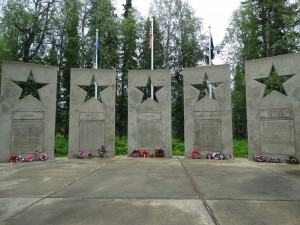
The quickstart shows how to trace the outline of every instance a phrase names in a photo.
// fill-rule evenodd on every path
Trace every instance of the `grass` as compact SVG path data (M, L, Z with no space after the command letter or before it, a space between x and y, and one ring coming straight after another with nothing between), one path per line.
M56 137L55 146L55 157L60 157L69 155L68 154L68 139L62 135L57 133ZM248 156L248 144L247 140L234 140L233 143L233 153L234 157L245 158L249 157ZM122 138L116 137L115 140L115 147L116 155L127 155L128 150L127 143L127 138L123 137ZM173 139L172 142L172 155L175 156L184 156L184 142L178 139Z

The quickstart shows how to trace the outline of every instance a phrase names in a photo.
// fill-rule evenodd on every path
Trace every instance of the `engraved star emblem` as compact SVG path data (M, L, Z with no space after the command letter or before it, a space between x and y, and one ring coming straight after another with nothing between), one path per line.
M272 67L270 71L269 77L265 78L254 79L261 83L265 85L264 97L271 93L271 92L276 91L286 96L287 96L286 92L284 88L283 83L284 83L295 75L295 74L280 76L279 75L276 70L274 66L273 64Z
M98 86L95 80L95 78L93 75L90 85L79 85L80 88L87 92L84 103L85 102L86 102L92 98L95 98L95 89L97 86L96 100L97 100L102 103L101 94L99 94L109 86Z
M47 83L36 83L33 74L31 70L30 73L27 79L27 81L11 81L13 82L18 85L18 86L22 88L22 92L20 96L19 100L24 98L25 97L29 95L33 95L32 96L40 101L41 101L40 98L38 91L40 89L49 84Z
M147 86L136 86L136 88L138 88L142 93L143 91L143 98L141 103L148 99L149 98L151 98L151 84L152 84L150 76L149 75L148 81L146 85ZM160 90L160 89L165 86L156 86L152 85L153 87L153 94L154 92L153 100L157 102L158 102L156 95L156 92Z
M221 83L211 83L208 79L207 73L206 72L202 83L203 84L193 84L192 86L198 90L199 92L198 98L197 101L200 101L203 97L208 96L209 96L210 84L212 85L212 99L215 99L214 89L218 87Z

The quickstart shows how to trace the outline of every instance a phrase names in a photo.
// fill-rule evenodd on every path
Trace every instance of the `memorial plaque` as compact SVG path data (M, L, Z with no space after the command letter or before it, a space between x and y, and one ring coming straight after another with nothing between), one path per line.
M80 122L80 144L79 149L82 150L97 150L102 145L104 145L105 141L105 123L104 121L102 122L92 122L94 123L88 122Z
M69 136L68 157L71 158L77 157L78 151L84 151L86 156L92 153L94 157L98 155L97 151L102 145L106 146L106 151L103 157L114 157L115 153L115 78L116 72L113 70L91 69L85 68L71 68L70 105ZM95 90L97 98L94 98ZM91 91L91 87L96 88Z
M233 155L232 140L232 130L231 93L230 70L230 65L218 65L216 66L208 66L189 68L184 68L184 131L185 157L192 157L192 153L196 148L204 157L208 152L211 153L218 152L227 155Z
M164 157L171 157L172 153L171 104L171 83L170 70L162 70L159 69L155 70L131 70L128 74L128 155L131 156L134 149L147 150L150 155L159 148L164 149ZM153 91L151 96L151 87L153 87Z
M41 151L43 146L44 128L44 124L41 120L41 122L32 120L25 120L27 121L19 120L14 120L13 123L12 144L12 153L15 154L34 153L36 150Z
M196 120L195 123L195 139L194 137L195 143L195 149L202 151L216 152L220 152L221 150L221 125L220 121L214 120L216 121L210 120Z
M139 122L138 125L138 147L143 150L154 150L161 146L161 121L156 121L158 122Z
M294 126L294 121L292 120L276 120L273 119L269 120L262 120L260 121L261 143L261 152L263 153L281 154L283 150L284 150L286 154L291 154L291 155L295 154L295 149Z
M247 108L247 121L248 143L248 158L251 160L262 153L266 158L279 159L284 162L288 156L293 156L300 159L300 132L300 106L299 92L300 78L300 69L299 65L300 59L300 54L289 54L279 56L264 58L245 62L245 76Z

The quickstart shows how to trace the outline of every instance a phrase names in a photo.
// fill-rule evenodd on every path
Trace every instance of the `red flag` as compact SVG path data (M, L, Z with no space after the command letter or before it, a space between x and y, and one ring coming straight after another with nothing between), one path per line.
M153 48L152 47L152 30L150 26L149 35L149 49Z

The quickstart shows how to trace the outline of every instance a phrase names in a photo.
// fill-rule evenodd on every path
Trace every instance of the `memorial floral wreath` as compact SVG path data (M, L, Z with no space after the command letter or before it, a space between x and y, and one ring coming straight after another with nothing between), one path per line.
M257 162L265 162L266 160L265 156L261 154L262 155L257 155L255 159Z
M206 155L206 159L214 159L213 154L211 153L207 153Z
M164 150L162 149L158 149L156 150L155 151L155 157L160 158L164 158Z
M141 156L141 153L139 149L134 149L132 152L132 157L137 158Z
M32 155L28 155L25 157L25 161L28 162L32 162L34 158L34 156Z
M41 153L39 157L40 160L42 161L46 161L48 159L48 155L45 153Z
M78 151L77 157L80 159L82 159L86 156L85 155L84 151L80 151L82 150Z
M192 159L201 159L201 155L199 151L196 149L192 151L191 155Z
M12 155L9 160L9 162L13 163L17 163L21 161L19 161L19 156L15 155Z
M140 157L146 158L149 157L149 153L145 150L143 151L141 151Z
M213 156L214 159L219 160L225 160L226 158L226 156L222 153L214 153Z
M298 164L299 163L297 158L293 156L288 156L286 159L286 163L289 164Z
M87 157L88 159L92 159L94 157L92 153L89 153Z

